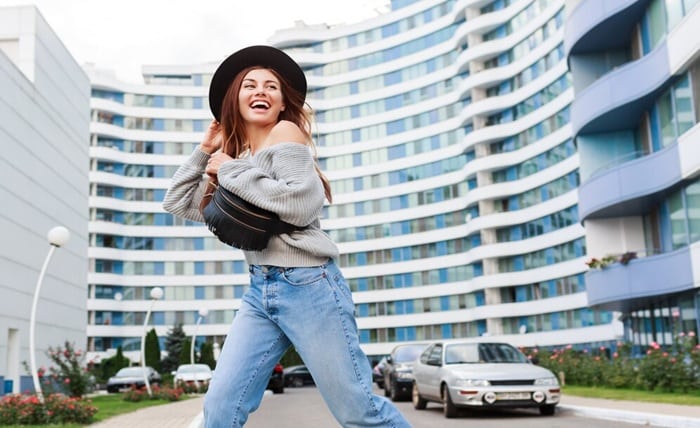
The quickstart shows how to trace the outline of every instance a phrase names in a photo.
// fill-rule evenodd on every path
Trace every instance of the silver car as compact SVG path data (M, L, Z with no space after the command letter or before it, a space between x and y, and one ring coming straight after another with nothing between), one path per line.
M560 388L557 378L550 370L532 364L521 351L507 343L463 341L443 341L430 344L417 360L413 368L414 382L412 392L412 400L415 409L424 410L429 401L442 403L445 417L450 418L456 417L459 408L492 407L538 407L541 415L553 415L560 398Z

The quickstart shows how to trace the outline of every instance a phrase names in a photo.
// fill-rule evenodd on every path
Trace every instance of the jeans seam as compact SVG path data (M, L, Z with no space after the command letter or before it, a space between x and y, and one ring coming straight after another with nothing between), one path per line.
M238 425L238 420L240 416L240 411L250 386L260 371L260 368L267 359L275 345L279 342L284 335L284 333L280 333L275 340L271 342L269 347L263 355L263 357L260 362L255 368L251 376L249 376L248 381L244 386L242 391L236 404L236 408L234 414L234 419L232 422L231 427L234 428Z
M374 400L372 390L368 391L365 384L362 382L362 378L360 374L356 355L351 345L350 333L343 315L343 310L342 303L339 296L339 293L344 294L338 287L337 281L335 277L330 275L330 272L326 272L326 278L334 295L335 300L340 322L344 333L345 343L353 365L353 370L357 380L360 384L366 399L368 399L371 409L375 412L376 416L382 418L384 423L390 427L395 428L395 425L384 416L381 413Z

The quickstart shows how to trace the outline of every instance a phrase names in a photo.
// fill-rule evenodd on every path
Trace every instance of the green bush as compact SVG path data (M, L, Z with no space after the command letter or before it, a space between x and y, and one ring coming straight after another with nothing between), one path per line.
M700 350L695 333L678 333L673 345L665 348L655 343L651 343L644 356L632 357L630 344L618 343L615 350L605 348L576 350L570 345L560 349L542 350L536 348L523 351L532 359L537 358L539 364L551 370L567 385L585 386L589 387L630 388L650 391L687 393L700 390Z

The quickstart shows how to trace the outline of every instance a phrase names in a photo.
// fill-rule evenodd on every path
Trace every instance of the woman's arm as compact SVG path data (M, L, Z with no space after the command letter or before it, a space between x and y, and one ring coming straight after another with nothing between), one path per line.
M175 173L172 179L163 201L163 207L166 211L179 217L199 222L204 222L204 219L199 210L199 205L203 196L209 180L204 171L210 155L197 148L183 165L182 164Z

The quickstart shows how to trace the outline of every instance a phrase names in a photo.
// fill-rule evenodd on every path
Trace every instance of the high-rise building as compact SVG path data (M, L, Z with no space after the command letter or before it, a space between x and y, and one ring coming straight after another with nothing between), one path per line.
M697 27L700 23L700 0L623 0L615 2L586 0L569 2L565 43L576 95L572 108L572 128L579 151L581 180L579 213L586 230L586 239L592 270L585 276L590 307L621 312L626 339L643 348L653 342L670 346L680 334L697 334L700 328L700 241L700 145L700 45Z
M30 323L35 327L34 356L38 367L48 365L47 349L61 347L68 341L78 349L85 350L86 318L86 292L88 237L88 157L90 80L34 6L0 8L0 158L0 196L2 203L0 220L0 393L25 391L34 387L23 365L30 362ZM57 226L66 227L70 233L69 242L51 252L47 232ZM31 314L37 288L39 292L33 324Z
M315 115L314 134L321 166L331 181L335 202L325 208L322 226L340 246L339 261L354 293L362 346L368 355L384 355L398 342L455 337L500 336L518 345L556 346L565 344L600 345L613 343L620 335L613 312L589 308L585 282L587 252L578 210L579 160L569 118L574 93L564 53L564 0L394 0L390 12L351 26L303 25L276 32L269 42L285 50L305 68L310 88L307 100ZM144 67L144 85L127 84L92 72L92 103L89 312L88 344L97 353L120 346L126 351L137 351L152 287L164 287L165 298L153 304L153 323L161 339L174 324L183 324L187 334L193 334L200 308L210 312L198 330L198 340L222 342L249 281L242 253L222 245L201 225L183 221L163 212L160 203L173 171L197 145L211 117L206 98L209 79L217 63L205 65Z

